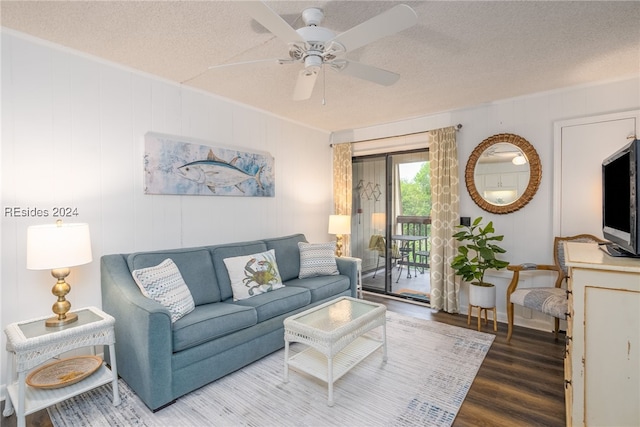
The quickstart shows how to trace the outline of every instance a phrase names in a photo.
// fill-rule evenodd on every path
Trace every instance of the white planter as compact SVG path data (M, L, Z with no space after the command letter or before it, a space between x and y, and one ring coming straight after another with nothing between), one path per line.
M491 308L495 307L496 295L496 288L494 285L488 286L480 286L472 284L469 284L469 301L470 305L479 307L484 308Z

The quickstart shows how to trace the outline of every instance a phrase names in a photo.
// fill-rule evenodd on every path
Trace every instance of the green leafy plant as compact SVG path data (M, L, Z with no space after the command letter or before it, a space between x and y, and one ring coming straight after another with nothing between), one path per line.
M457 275L462 276L463 280L481 286L493 286L484 282L484 277L486 270L491 269L499 270L507 267L509 263L496 258L497 254L506 253L506 250L492 242L503 241L504 235L495 235L495 230L491 221L483 227L481 223L483 217L477 217L470 226L458 225L458 227L464 230L453 234L454 239L467 243L458 247L458 253L453 260L451 266L455 271Z

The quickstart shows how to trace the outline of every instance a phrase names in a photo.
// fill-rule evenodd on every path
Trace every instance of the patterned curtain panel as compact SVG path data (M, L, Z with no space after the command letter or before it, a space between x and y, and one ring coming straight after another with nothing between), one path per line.
M459 313L459 285L456 281L454 272L450 265L457 251L457 241L451 237L456 232L455 227L459 222L459 189L458 162L456 140L456 131L454 127L449 127L432 131L429 149L430 157L432 195L431 228L432 232L431 241L430 268L431 290L431 307L438 310L443 310L450 313Z
M352 143L333 144L333 185L334 213L338 215L347 215L351 216L352 210ZM346 234L343 238L343 256L350 256L350 236Z

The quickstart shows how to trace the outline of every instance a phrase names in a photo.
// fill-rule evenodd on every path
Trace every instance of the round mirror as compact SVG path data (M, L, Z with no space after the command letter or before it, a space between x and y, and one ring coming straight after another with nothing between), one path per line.
M502 214L513 212L522 208L532 199L538 189L541 178L541 166L539 157L534 147L525 139L517 135L504 133L491 136L483 141L473 150L466 165L465 176L466 185L471 197L478 206L491 213Z

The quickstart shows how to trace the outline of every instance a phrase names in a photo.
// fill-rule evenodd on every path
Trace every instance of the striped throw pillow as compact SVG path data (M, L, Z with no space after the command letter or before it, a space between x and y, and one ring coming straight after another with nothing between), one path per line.
M300 254L300 266L299 279L326 275L339 275L335 256L336 241L327 243L314 243L298 242Z
M194 310L195 304L192 296L176 264L171 259L167 259L156 266L135 270L132 273L134 279L141 291L143 295L158 302L167 308L171 315L171 322L173 323L181 318L188 313Z

